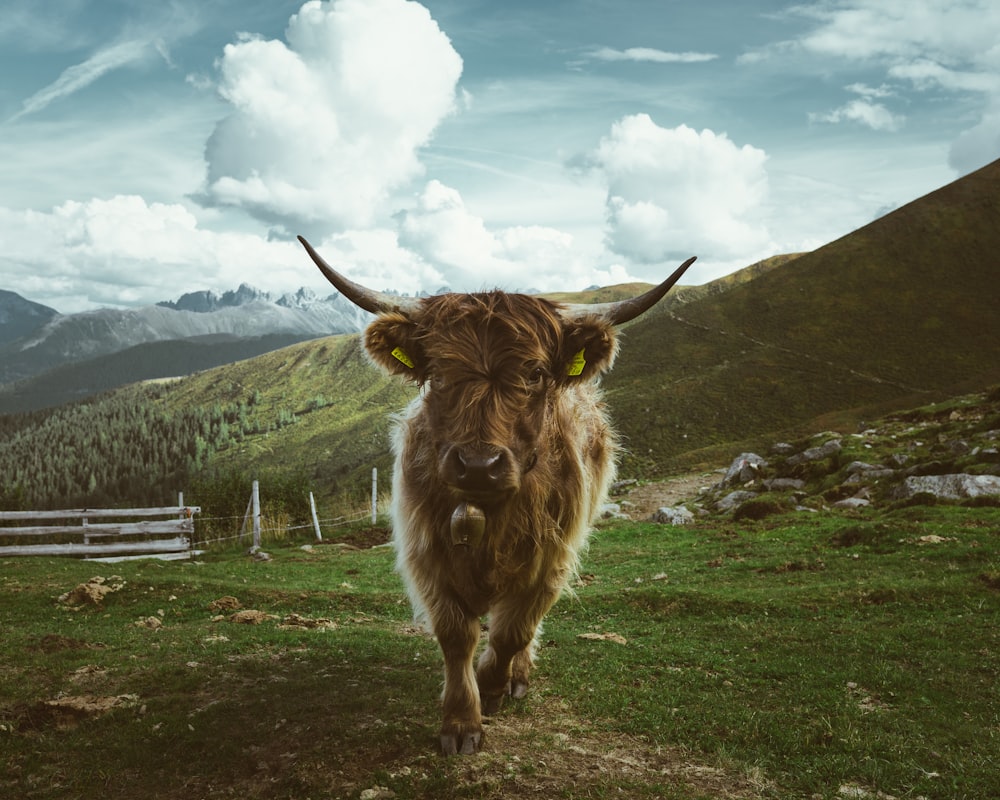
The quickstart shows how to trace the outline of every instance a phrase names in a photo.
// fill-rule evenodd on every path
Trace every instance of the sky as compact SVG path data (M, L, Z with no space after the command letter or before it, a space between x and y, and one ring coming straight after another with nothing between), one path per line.
M0 287L64 313L150 304L200 290L226 291L244 283L279 294L305 287L325 297L331 290L294 238L304 234L336 268L373 288L412 293L441 289L573 290L628 281L659 282L685 257L699 256L684 282L704 283L775 254L813 250L1000 157L1000 4L993 0L504 0L160 0L62 0L54 6L31 0L4 0L0 21Z

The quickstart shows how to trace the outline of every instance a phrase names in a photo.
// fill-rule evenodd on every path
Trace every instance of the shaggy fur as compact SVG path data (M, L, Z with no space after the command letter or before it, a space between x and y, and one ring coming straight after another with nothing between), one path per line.
M557 305L530 296L494 292L481 294L436 296L423 301L417 314L381 314L366 330L365 345L374 362L421 385L422 392L396 421L392 518L399 565L415 609L437 636L446 663L441 740L445 753L476 752L482 741L482 715L497 711L505 695L522 696L527 690L536 634L543 618L574 572L592 520L614 474L615 441L595 381L612 364L617 347L612 325L598 318L564 320ZM449 479L448 461L455 449L501 456L504 467L495 491L471 494ZM485 510L487 524L482 542L472 547L453 544L449 520L457 504L470 499ZM473 658L480 636L480 617L489 614L489 642L474 671ZM580 375L567 375L575 354L583 350L585 363Z

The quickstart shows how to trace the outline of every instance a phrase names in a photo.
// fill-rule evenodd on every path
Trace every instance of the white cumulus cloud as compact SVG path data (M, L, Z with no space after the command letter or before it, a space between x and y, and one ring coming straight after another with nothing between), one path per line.
M896 131L903 125L903 117L892 113L885 105L861 98L852 100L838 108L826 113L809 113L809 119L813 122L838 123L846 121L856 122L877 131Z
M699 132L684 125L671 129L660 127L645 113L619 119L587 160L588 165L602 175L607 185L607 224L606 239L609 249L636 262L647 263L698 254L703 258L725 260L738 258L749 264L773 247L760 213L768 194L765 152L749 145L738 146L726 136L706 129Z
M591 283L606 281L613 273L592 265L584 266L571 235L549 227L533 225L490 228L484 220L469 209L458 191L436 180L430 180L420 196L416 206L399 215L399 242L438 270L445 284L454 290L471 291L487 288L557 290L583 288ZM624 272L615 274L619 282L628 279Z
M196 289L234 288L253 274L249 282L271 291L287 291L313 277L299 245L288 242L270 242L257 235L233 232L215 232L202 228L190 210L179 203L149 203L137 195L118 195L105 199L94 198L84 202L68 201L48 211L0 209L0 230L20 232L6 242L2 260L6 288L67 313L99 305L126 306L151 304ZM267 284L263 286L256 276L267 275Z
M204 194L207 202L241 207L267 222L304 226L309 230L340 230L371 225L378 218L392 192L423 174L418 152L455 105L456 88L463 62L425 7L407 0L310 0L290 19L283 42L246 36L225 48L220 64L220 93L233 107L232 113L218 124L206 146L207 178Z

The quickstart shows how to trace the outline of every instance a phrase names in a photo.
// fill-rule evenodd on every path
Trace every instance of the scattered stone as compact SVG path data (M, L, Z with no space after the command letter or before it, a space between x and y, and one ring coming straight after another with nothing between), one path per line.
M687 525L693 523L694 519L694 515L690 510L683 506L677 506L675 507L660 507L648 520L652 522L667 525Z
M146 628L150 630L157 630L163 627L163 622L158 616L151 616L149 617L138 620L134 623L135 627Z
M376 786L363 790L360 794L360 800L390 800L396 796L394 792L386 787L375 785Z
M856 472L852 474L844 481L845 485L856 485L893 477L897 472L891 469L873 468L872 469Z
M785 463L789 466L795 466L804 463L821 460L832 456L838 453L842 450L842 445L840 439L831 439L820 446L809 448L801 452L788 457Z
M601 508L600 515L602 519L628 519L627 515L623 513L620 505L616 503L606 503Z
M868 499L861 497L850 497L838 501L832 504L832 507L838 509L844 509L853 510L871 505Z
M795 446L787 442L775 443L771 448L771 453L780 456L787 456L793 454L795 451Z
M951 499L961 499L995 495L1000 495L1000 476L992 475L974 475L962 473L958 474L907 476L894 492L895 499L907 499L921 493L928 493L938 498Z
M754 499L757 495L753 492L742 490L737 490L728 494L716 502L715 506L718 511L722 512L731 511L749 500Z
M613 482L610 487L609 494L616 495L623 493L627 489L634 486L639 482L635 479L624 479Z
M859 473L879 469L874 465L859 461L853 461L844 469L848 475L853 475Z
M804 480L791 478L772 478L763 481L764 488L768 491L800 491L804 489L806 485Z
M720 488L738 485L744 485L759 478L762 470L768 466L768 462L762 457L749 451L736 456L719 485Z

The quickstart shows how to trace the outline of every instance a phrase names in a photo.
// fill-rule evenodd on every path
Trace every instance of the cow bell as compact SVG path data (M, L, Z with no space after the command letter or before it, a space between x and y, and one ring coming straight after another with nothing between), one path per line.
M486 517L484 511L473 504L463 502L456 507L451 516L450 527L453 545L476 546L481 542L484 535L486 524Z

